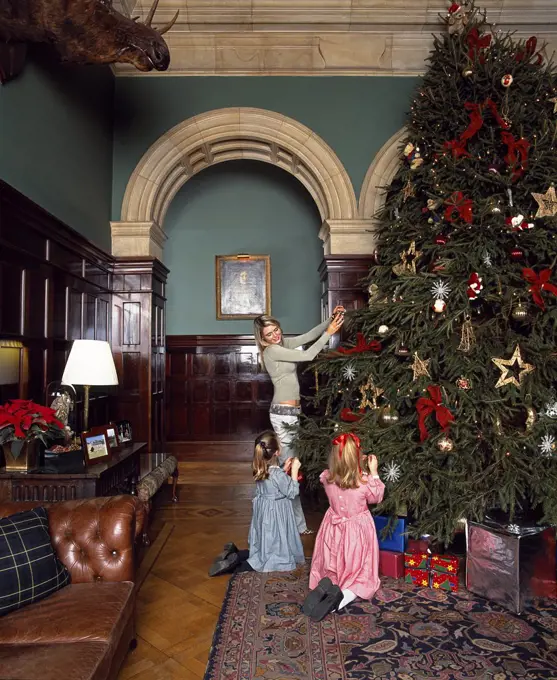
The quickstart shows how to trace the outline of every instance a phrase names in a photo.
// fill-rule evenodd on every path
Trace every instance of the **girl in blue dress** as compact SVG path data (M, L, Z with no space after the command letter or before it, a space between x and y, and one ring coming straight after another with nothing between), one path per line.
M289 475L279 465L280 446L276 435L273 431L265 431L256 438L253 462L253 472L256 483L256 490L253 502L253 513L249 533L249 551L238 551L234 544L227 544L223 552L216 559L209 572L211 576L233 571L255 571L259 572L292 571L305 560L292 504L292 500L299 495L298 475L301 461L293 459Z

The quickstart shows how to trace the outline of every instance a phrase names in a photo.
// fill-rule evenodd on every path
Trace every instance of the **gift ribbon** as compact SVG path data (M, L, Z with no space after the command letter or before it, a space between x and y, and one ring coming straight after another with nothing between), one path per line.
M431 398L421 397L417 402L416 407L418 414L418 422L420 433L420 441L424 441L429 438L429 434L425 424L427 417L433 413L435 413L436 418L442 430L446 431L452 421L454 421L454 417L447 407L443 406L441 402L441 387L434 385L430 385L427 389Z
M545 310L545 304L541 294L542 290L545 290L557 295L557 286L550 282L550 278L552 273L552 269L544 269L538 275L532 268L524 268L522 271L522 277L531 285L529 290L532 294L534 303L543 310Z
M370 351L379 352L382 348L381 343L376 340L371 340L370 342L366 342L364 335L359 331L357 334L357 339L355 347L349 349L345 348L339 348L338 353L347 355L365 352Z
M502 141L508 147L508 151L504 158L505 162L513 169L512 181L515 181L522 176L528 165L528 158L530 143L524 138L517 139L510 133L506 131L502 131Z
M458 217L462 218L467 224L471 224L473 218L472 214L473 202L471 199L465 198L463 193L460 190L452 194L450 198L446 202L447 205L444 216L445 220L452 223L455 219L454 214L456 212Z

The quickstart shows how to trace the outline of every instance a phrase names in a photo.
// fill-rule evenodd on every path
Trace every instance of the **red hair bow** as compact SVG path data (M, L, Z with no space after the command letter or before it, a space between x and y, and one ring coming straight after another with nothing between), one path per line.
M361 445L359 437L358 437L352 433L344 433L339 435L333 439L333 445L337 445L339 448L339 459L342 458L343 449L349 439L352 439L358 448L359 449Z

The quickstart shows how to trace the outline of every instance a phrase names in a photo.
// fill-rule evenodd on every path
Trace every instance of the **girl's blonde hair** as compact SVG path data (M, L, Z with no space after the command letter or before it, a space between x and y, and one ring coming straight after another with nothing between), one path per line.
M282 329L279 321L270 315L262 315L254 319L254 334L255 340L260 356L260 360L264 369L264 362L262 358L264 350L267 345L263 335L264 329L270 326L277 326L282 332Z
M333 445L329 460L329 470L328 483L332 483L336 484L343 489L348 489L357 488L362 483L362 463L360 443L359 438L351 433L348 433L337 436L333 441Z
M252 466L255 481L262 481L269 478L269 466L274 457L278 456L280 448L278 439L274 431L269 430L259 434L255 441L254 454Z

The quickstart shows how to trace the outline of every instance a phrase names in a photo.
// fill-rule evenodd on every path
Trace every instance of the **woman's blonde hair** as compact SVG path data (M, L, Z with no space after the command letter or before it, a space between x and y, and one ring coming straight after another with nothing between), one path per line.
M267 345L263 335L265 327L275 326L282 330L281 326L279 321L273 317L268 315L261 315L254 319L254 335L256 344L260 355L260 359L264 368L264 362L262 358L263 352Z
M269 430L259 434L255 441L254 454L252 466L255 481L261 481L269 478L269 466L274 457L279 455L280 448L279 441L274 431Z
M343 489L348 489L357 488L362 483L362 464L360 443L359 438L351 433L347 433L339 436L334 439L329 461L329 470L328 483L332 483L336 484Z

